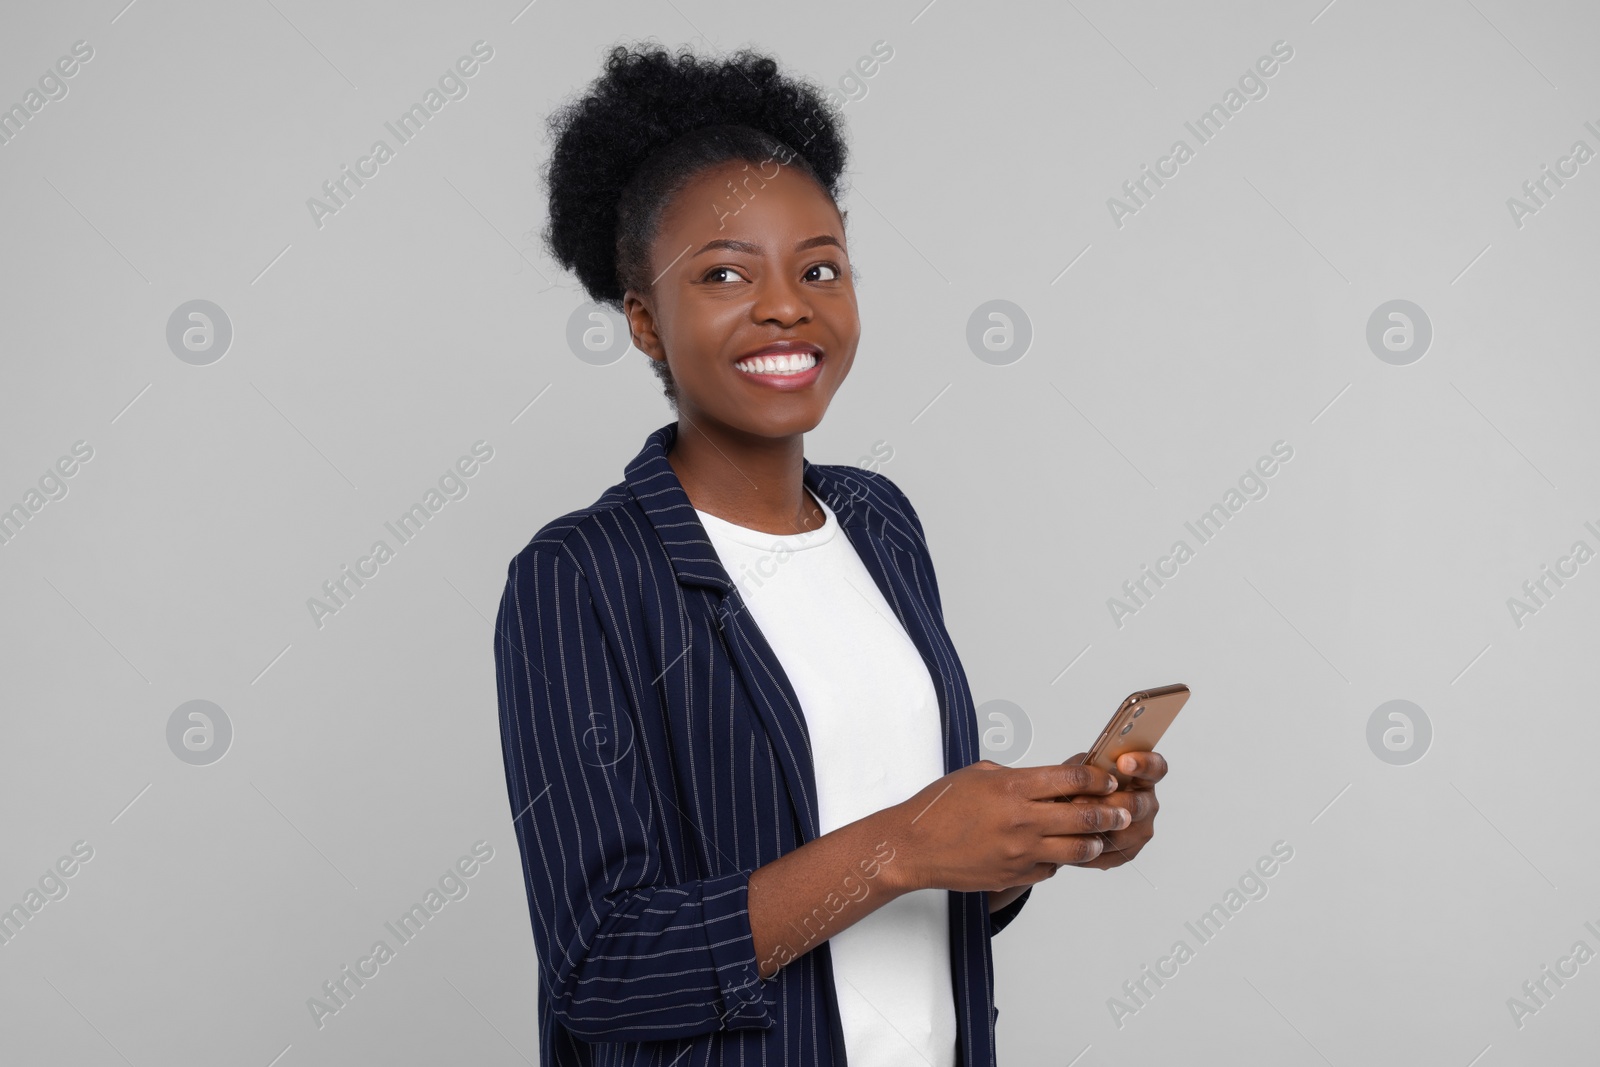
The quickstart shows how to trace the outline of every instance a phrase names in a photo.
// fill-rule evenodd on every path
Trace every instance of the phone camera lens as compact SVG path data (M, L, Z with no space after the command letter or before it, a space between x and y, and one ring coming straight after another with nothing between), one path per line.
M1132 713L1132 717L1136 718L1142 714L1145 709L1143 705L1135 707Z
M1130 722L1124 726L1120 732L1120 734L1124 735L1132 729L1134 724Z

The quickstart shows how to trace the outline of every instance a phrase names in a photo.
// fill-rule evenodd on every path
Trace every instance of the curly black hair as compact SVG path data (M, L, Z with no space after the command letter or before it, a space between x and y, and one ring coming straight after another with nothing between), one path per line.
M548 191L548 221L541 236L557 262L574 273L591 299L621 311L626 289L648 294L653 283L649 251L664 210L670 199L704 168L731 160L757 165L774 160L806 172L836 203L847 154L843 118L821 89L803 79L782 74L775 59L744 48L725 58L698 57L685 46L674 56L659 45L612 47L602 72L583 95L559 107L546 121L553 148L542 172ZM665 361L650 361L675 408L676 390Z

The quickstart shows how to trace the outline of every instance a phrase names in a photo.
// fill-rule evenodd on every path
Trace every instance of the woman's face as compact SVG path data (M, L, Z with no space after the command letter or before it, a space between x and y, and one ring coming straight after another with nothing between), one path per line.
M860 329L841 216L832 201L813 179L793 167L770 161L761 167L736 161L708 168L683 188L665 210L652 249L653 291L646 297L629 290L624 304L635 346L654 359L666 359L677 386L679 412L704 430L706 422L764 438L801 434L817 426L853 363ZM814 368L792 376L753 376L735 364L776 341L812 345L820 355Z

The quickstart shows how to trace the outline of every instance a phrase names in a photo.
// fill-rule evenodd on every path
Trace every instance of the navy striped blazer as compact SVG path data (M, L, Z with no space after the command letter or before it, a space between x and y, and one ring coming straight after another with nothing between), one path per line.
M846 1063L828 943L822 940L765 981L759 977L747 905L751 872L818 836L818 806L810 743L803 711L777 657L747 612L668 460L676 424L653 431L618 483L591 505L547 523L512 560L496 623L495 652L504 765L538 957L538 1011L541 1067L701 1067L742 1064L842 1067ZM891 479L859 468L803 463L803 482L830 508L927 663L940 702L946 774L981 759L976 714L966 677L945 628L935 575L919 517ZM1018 915L1032 889L991 916L985 892L950 892L950 953L961 1065L993 1067L995 1052L991 937Z

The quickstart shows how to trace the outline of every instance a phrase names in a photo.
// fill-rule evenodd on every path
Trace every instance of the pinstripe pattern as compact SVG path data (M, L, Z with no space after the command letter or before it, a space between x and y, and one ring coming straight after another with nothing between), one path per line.
M845 1064L829 948L825 940L763 982L758 974L748 915L748 878L753 871L818 836L816 786L805 716L776 656L744 607L666 457L677 431L672 423L652 433L619 482L590 506L549 522L511 562L496 624L495 653L505 770L538 956L541 1067L707 1067L727 1064L808 1067ZM894 482L876 472L804 462L803 483L828 505L928 665L940 702L946 773L980 759L976 715L966 678L944 625L937 585L920 520ZM984 893L951 893L951 962L961 1064L982 1067L995 1063L991 938L1021 910L1032 890L991 917Z

